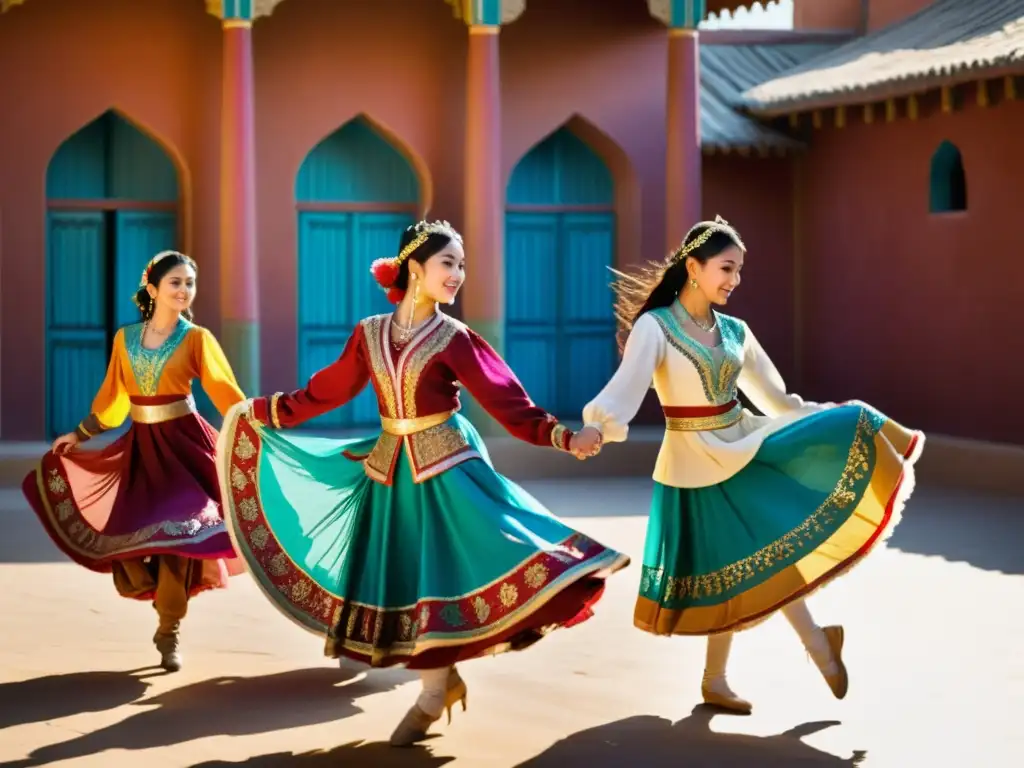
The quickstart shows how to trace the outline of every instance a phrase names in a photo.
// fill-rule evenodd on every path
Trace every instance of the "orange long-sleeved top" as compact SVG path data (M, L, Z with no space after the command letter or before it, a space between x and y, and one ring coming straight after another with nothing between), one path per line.
M144 325L140 323L124 327L116 333L106 377L94 397L90 415L78 427L79 437L85 439L103 431L119 427L129 415L132 397L171 395L189 396L192 391L192 380L198 378L204 391L222 414L244 398L229 364L218 342L210 331L181 318L177 326L159 348L150 350L142 346Z

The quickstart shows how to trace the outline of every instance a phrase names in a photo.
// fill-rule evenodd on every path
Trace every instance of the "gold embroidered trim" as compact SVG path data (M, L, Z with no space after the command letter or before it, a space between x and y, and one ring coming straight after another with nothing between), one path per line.
M682 432L691 431L704 431L722 429L738 423L742 419L743 405L739 403L726 413L712 416L690 417L666 417L666 430Z
M455 336L458 329L455 323L442 314L438 314L439 321L427 330L422 340L414 339L400 358L397 371L399 383L402 392L403 416L407 418L416 417L416 397L419 380L435 356L444 350Z
M272 427L280 430L281 426L278 415L278 402L283 393L277 392L271 396L269 406L270 404L269 410Z
M563 451L568 451L568 449L565 441L567 432L571 438L571 431L561 423L556 423L552 429L550 436L551 444L557 449Z
M859 500L854 488L870 471L868 444L878 429L871 423L866 411L862 409L844 469L839 480L829 495L815 511L797 527L749 556L713 572L679 577L667 575L664 568L652 568L645 566L642 572L640 591L642 598L653 589L661 594L657 601L664 606L669 601L687 598L698 599L722 594L794 555L805 546L805 540L813 540L816 534L825 533L824 525L834 524L837 513Z
M388 348L389 341L384 334L387 325L388 315L378 315L363 320L364 338L368 352L376 391L380 403L383 407L388 417L394 418L398 417L394 388L386 357L389 353Z

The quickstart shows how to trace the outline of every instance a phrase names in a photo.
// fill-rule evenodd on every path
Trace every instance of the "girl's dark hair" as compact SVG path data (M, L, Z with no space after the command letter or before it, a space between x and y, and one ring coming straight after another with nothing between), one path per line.
M194 272L198 273L198 269L194 260L188 256L176 251L165 251L154 257L147 267L145 274L146 285L139 288L133 299L140 311L143 322L148 322L153 316L155 309L155 302L148 292L147 287L150 283L158 288L162 279L171 270L180 265L190 266ZM189 322L194 318L190 307L181 313Z
M393 286L403 292L408 289L409 277L409 261L413 260L420 264L424 264L432 257L449 245L453 238L452 234L441 232L430 232L425 241L418 246L401 264ZM402 234L398 249L398 254L420 234L415 225L410 225Z
M653 262L629 272L614 271L618 278L612 286L615 296L615 313L619 331L619 344L621 349L629 332L639 317L650 310L671 305L684 288L688 278L686 263L691 258L702 265L733 245L745 251L745 247L737 231L717 217L714 222L700 222L689 231L681 244L662 262ZM699 238L703 241L698 246L686 252L685 257L681 257L682 251Z

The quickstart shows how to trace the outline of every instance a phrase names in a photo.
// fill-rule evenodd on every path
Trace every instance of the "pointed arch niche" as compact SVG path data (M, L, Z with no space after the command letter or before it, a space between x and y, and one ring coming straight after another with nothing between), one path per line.
M117 110L110 109L74 133L58 147L46 170L46 429L51 436L72 430L89 410L93 393L103 378L116 329L139 320L138 310L131 301L145 265L155 253L170 248L183 249L182 192L184 187L175 151Z
M640 238L639 192L626 153L609 137L581 116L574 116L536 143L511 170L506 192L505 239L506 304L505 341L507 359L537 403L561 417L574 417L614 371L617 357L610 267L637 262Z
M297 276L298 380L303 381L336 359L356 324L367 315L389 311L390 305L368 272L373 259L395 255L402 232L428 209L432 190L425 164L391 132L362 114L347 122L318 143L306 157L296 173L295 194L298 221ZM370 387L350 404L309 422L310 429L341 429L371 425L379 422L377 403Z

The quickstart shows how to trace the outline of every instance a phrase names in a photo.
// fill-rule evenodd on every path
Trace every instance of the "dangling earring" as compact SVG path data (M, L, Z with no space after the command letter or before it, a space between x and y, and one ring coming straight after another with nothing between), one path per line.
M415 274L411 274L410 277L414 282L414 286L413 299L410 305L407 324L407 328L411 330L413 324L415 308L418 306L419 286L419 282L416 278Z
M695 290L699 287L697 282L693 279L691 278L689 282L690 287Z

